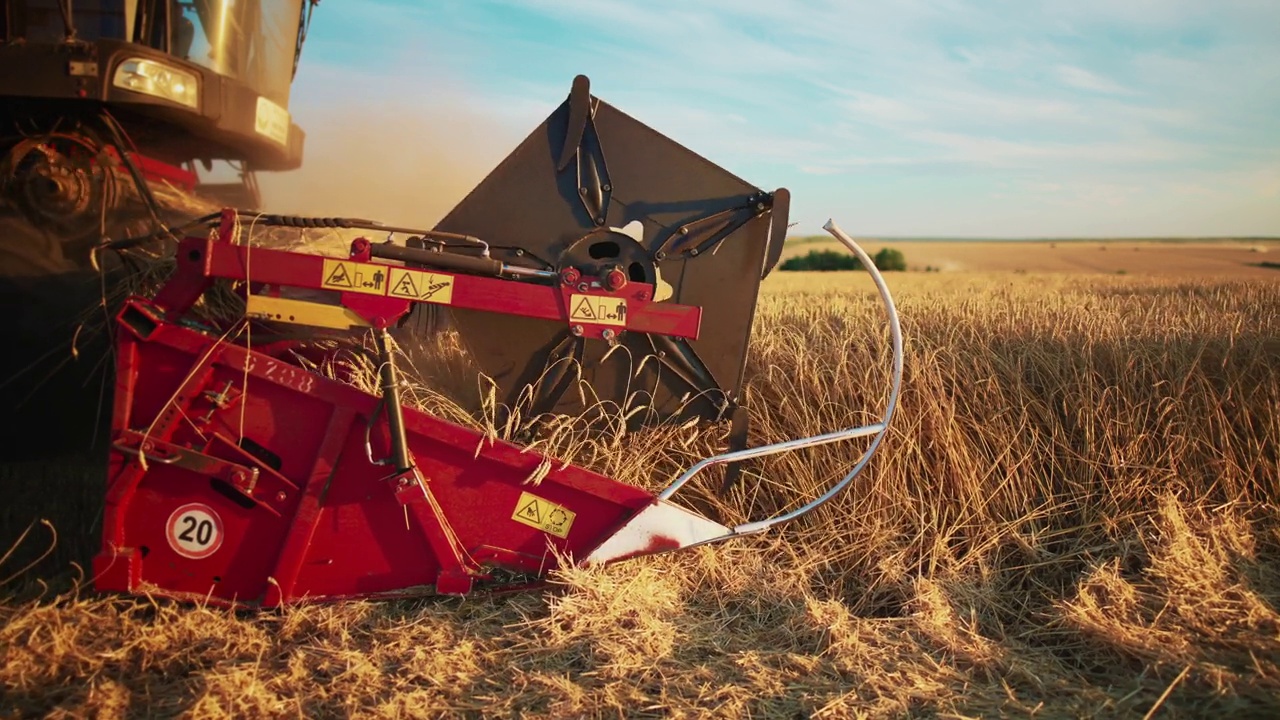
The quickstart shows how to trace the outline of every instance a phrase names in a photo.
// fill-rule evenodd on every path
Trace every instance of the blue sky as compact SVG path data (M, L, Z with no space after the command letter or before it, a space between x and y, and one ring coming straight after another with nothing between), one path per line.
M945 0L763 2L759 0L479 0L460 2L328 1L318 6L290 108L308 134L308 161L302 172L313 198L338 192L338 201L359 202L347 185L395 184L395 199L343 211L425 223L453 203L565 97L574 74L588 74L595 94L753 183L792 190L794 233L813 233L829 216L860 235L1033 237L1037 236L1280 235L1280 1L1078 0L1071 2L965 2ZM364 159L342 165L337 149ZM419 202L418 186L433 199Z

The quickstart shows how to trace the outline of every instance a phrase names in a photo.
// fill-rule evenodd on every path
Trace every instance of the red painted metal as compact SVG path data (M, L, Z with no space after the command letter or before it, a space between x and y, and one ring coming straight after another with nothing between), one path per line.
M140 592L238 605L277 605L299 601L359 597L390 597L518 587L538 582L565 557L583 559L656 499L648 492L406 407L403 418L413 467L405 473L373 461L391 456L391 439L381 398L296 365L280 346L247 347L238 335L184 321L185 314L217 278L251 279L255 286L323 287L324 258L232 244L229 215L217 239L190 238L180 243L176 273L153 299L130 298L118 316L116 389L102 547L94 562L95 587L105 591ZM630 308L621 325L601 325L600 330L644 329L696 336L699 308L647 302L650 286L632 282L613 295L598 284L583 290L448 273L453 278L453 305L570 321L565 299L570 292L626 299ZM392 296L343 292L340 301L365 318L393 323L413 304Z
M198 184L198 176L193 172L155 159L137 152L129 152L130 159L147 180L158 182L166 182L179 189L189 192L193 192Z
M583 327L587 338L600 338L603 330L630 331L697 339L701 326L701 307L653 301L653 285L630 282L611 292L600 279L580 276L574 287L562 283L559 287L505 279L460 274L431 270L432 274L452 280L451 307L488 311L539 319L558 320ZM324 290L326 257L232 244L220 238L190 238L183 240L177 251L178 276L162 288L156 299L158 305L176 313L185 313L216 279L251 280L256 284ZM375 324L392 324L407 314L413 303L403 298L357 292L340 292L342 304ZM608 300L625 300L626 314L621 324L572 320L569 298L575 294ZM354 272L383 273L396 266L359 259L345 259ZM224 221L221 237L228 237L231 231Z
M146 180L154 182L166 182L181 190L188 192L193 192L198 184L198 176L192 171L156 159L136 151L130 151L126 154ZM113 146L105 146L105 150L109 156L119 159L119 154Z

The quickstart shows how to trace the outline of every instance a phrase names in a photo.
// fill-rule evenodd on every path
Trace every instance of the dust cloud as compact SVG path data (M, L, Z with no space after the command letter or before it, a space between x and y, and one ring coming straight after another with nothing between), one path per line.
M510 152L542 118L532 120L527 128L507 127L473 109L442 101L438 106L425 107L408 103L319 108L296 115L306 134L303 164L298 171L258 175L267 212L312 216L364 218L402 226L431 228Z

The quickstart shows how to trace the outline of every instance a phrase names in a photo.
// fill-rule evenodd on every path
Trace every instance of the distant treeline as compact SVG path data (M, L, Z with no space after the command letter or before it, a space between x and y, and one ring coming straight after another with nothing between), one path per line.
M825 271L858 270L862 269L862 264L856 256L848 252L825 249L823 250L812 250L805 255L790 258L779 264L779 269L785 271ZM882 271L905 271L907 267L905 257L901 251L884 247L871 258L876 268Z

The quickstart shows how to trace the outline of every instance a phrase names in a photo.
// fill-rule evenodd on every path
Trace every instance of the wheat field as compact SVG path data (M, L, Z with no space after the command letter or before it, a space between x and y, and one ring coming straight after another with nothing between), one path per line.
M903 318L907 357L901 406L882 449L852 488L816 513L769 534L603 568L560 572L549 590L499 596L293 607L260 614L94 594L71 571L33 576L6 557L0 577L0 717L875 717L1280 717L1280 285L1270 278L1195 279L1034 273L901 273L888 276ZM753 336L747 395L754 442L776 441L873 420L882 409L888 378L887 332L872 283L862 274L776 273L765 284ZM724 446L725 428L661 428L589 438L565 432L546 450L630 482L657 489L696 459ZM862 449L855 441L750 464L731 494L719 496L712 476L688 500L729 523L796 505L843 475ZM482 424L463 352L447 340L416 401L452 419ZM50 477L80 514L92 514L96 490L82 478ZM57 553L69 563L91 546L63 521ZM49 528L36 522L24 545L49 544Z

